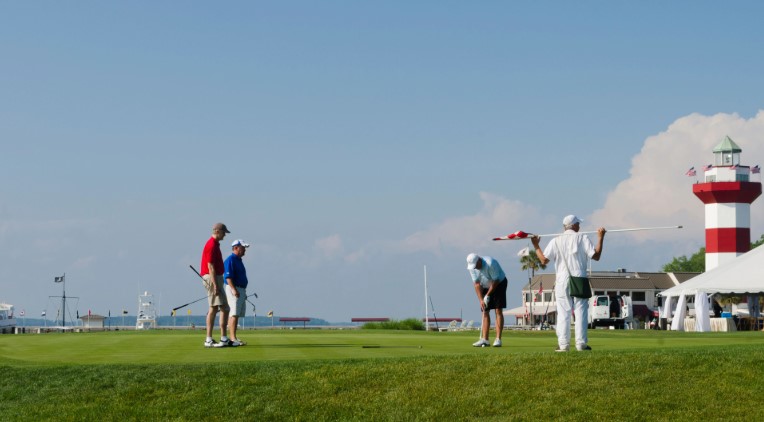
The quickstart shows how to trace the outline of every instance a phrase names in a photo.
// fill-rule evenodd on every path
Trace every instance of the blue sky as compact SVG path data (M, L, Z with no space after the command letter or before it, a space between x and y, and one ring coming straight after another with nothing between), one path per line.
M703 243L703 209L683 172L711 161L713 147L729 134L742 148L745 165L764 163L761 68L761 2L431 2L294 1L290 2L128 2L3 2L0 7L0 132L4 162L0 169L0 261L6 271L0 282L0 298L33 315L58 307L47 297L61 294L52 277L67 273L67 294L79 297L78 309L104 314L124 308L133 313L139 293L147 289L161 298L162 313L205 294L188 265L199 266L199 255L213 223L223 221L233 230L223 245L240 237L253 244L245 260L258 300L258 314L317 317L340 322L359 316L414 317L424 313L423 266L427 264L430 293L438 315L478 319L478 306L463 260L470 251L497 257L510 277L510 306L520 305L520 285L527 281L514 255L525 244L489 240L516 230L554 232L565 214L576 213L586 220L583 229L684 224L686 229L669 234L608 236L599 269L657 270L675 256L694 253ZM751 207L752 238L762 235L760 202ZM192 312L204 313L202 301Z

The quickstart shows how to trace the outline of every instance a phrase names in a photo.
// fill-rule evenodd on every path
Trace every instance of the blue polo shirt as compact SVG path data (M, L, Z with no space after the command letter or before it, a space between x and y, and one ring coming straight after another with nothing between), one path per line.
M225 282L228 284L228 278L232 279L235 287L246 288L248 284L248 281L243 261L240 257L233 253L228 257L227 257L224 263L225 272L224 273Z

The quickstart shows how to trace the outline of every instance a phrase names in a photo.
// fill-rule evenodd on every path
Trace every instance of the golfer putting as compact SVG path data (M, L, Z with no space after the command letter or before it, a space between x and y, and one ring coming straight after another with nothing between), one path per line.
M489 347L490 315L490 310L494 309L496 314L496 337L493 343L493 347L502 347L501 337L504 321L503 310L506 306L506 293L508 281L499 263L494 258L487 256L482 257L474 253L467 255L467 268L473 282L475 291L480 304L482 314L481 337L473 346L478 347Z

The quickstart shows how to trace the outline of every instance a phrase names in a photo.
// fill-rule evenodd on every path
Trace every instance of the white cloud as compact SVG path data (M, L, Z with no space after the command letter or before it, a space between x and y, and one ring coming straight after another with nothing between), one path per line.
M608 196L603 207L595 211L588 219L593 222L606 222L609 228L684 225L683 230L628 233L630 239L641 241L652 239L681 242L695 239L702 244L705 216L702 202L692 194L692 185L697 180L702 181L704 166L714 162L713 149L728 135L742 148L741 164L752 166L764 162L764 112L760 111L756 116L747 120L735 114L718 114L711 116L692 114L678 119L665 131L646 139L640 153L633 158L629 178L619 183ZM763 201L760 197L751 207L752 238L758 238L762 228L761 222L764 215ZM689 177L684 174L691 167L695 167L698 177ZM760 181L759 176L753 175L752 181Z
M400 252L408 253L412 252L427 251L440 255L445 248L455 248L461 250L477 250L492 242L493 238L519 230L529 231L529 228L549 225L549 219L541 216L537 208L517 201L507 199L497 195L481 191L480 196L483 203L482 209L475 214L447 219L440 223L427 229L416 232L397 244L395 248Z
M343 243L341 238L339 234L335 234L322 238L318 239L314 242L314 246L317 251L322 255L327 258L336 256L342 253L343 249Z

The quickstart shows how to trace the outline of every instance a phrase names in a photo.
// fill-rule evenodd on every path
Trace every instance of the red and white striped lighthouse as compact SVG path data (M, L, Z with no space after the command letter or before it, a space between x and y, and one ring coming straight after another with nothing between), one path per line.
M693 184L693 192L705 205L705 231L706 243L705 266L706 271L730 261L739 255L749 251L750 247L750 205L762 192L761 182L750 182L750 168L740 164L741 148L727 136L714 150L714 163L705 167L704 182Z

